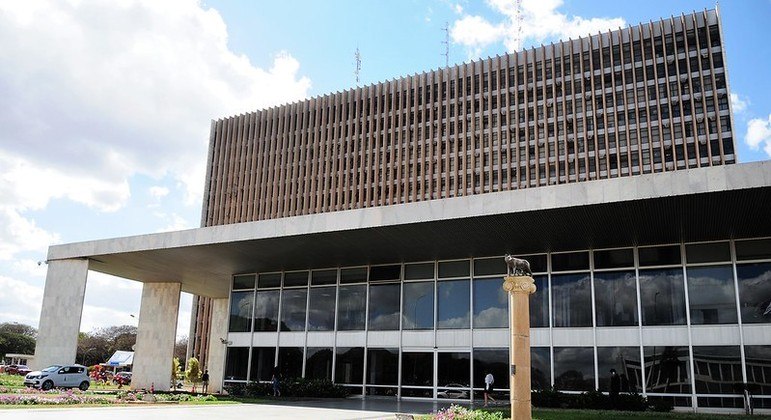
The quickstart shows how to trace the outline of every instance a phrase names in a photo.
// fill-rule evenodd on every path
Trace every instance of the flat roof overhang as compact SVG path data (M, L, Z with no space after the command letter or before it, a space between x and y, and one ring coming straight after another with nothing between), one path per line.
M227 297L232 274L499 255L603 248L749 237L771 236L771 161L766 161L533 188L421 202L327 213L51 246L48 261L86 257L92 270L144 282L181 282L183 291L213 297Z

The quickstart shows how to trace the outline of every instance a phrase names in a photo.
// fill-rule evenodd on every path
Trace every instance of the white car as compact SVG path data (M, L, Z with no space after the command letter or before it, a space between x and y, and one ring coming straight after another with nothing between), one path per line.
M54 387L67 388L78 388L85 392L90 386L90 380L86 367L81 365L52 365L40 371L33 371L26 375L24 382L24 386L38 388L45 390L49 390Z

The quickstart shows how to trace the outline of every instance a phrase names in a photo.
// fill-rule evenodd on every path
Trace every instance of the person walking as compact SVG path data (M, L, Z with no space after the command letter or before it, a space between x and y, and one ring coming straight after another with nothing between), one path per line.
M209 370L205 370L201 378L202 380L202 391L204 394L208 393L209 376L208 371Z
M280 392L280 385L278 371L278 367L276 366L273 371L273 374L271 379L273 388L273 396L276 397L280 397L281 393Z
M488 400L495 401L490 394L492 392L494 380L492 373L488 373L484 379L485 384L484 391L484 406L486 407L488 404Z

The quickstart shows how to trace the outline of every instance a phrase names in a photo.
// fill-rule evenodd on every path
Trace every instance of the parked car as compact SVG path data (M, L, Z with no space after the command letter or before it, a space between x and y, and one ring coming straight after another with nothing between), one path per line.
M459 399L469 399L469 394L468 389L444 389L436 393L438 398ZM469 386L455 383L451 383L446 385L447 387L452 388L466 388Z
M91 381L88 375L86 367L81 365L52 365L40 371L29 372L26 376L24 382L25 386L30 387L39 388L43 390L49 390L54 387L67 388L78 388L85 392L90 386Z
M131 383L132 373L133 372L119 372L113 377L112 382L120 386L124 385L128 385Z
M5 367L4 371L8 374L21 375L25 375L30 372L30 370L27 365L12 364Z

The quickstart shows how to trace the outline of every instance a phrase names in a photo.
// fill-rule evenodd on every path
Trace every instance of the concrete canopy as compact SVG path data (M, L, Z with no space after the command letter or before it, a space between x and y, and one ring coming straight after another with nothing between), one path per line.
M181 282L183 291L216 298L227 297L232 274L495 255L528 253L734 238L771 236L771 162L767 161L533 188L382 207L369 208L120 238L51 246L48 260L83 258L89 259L89 269L144 282Z

